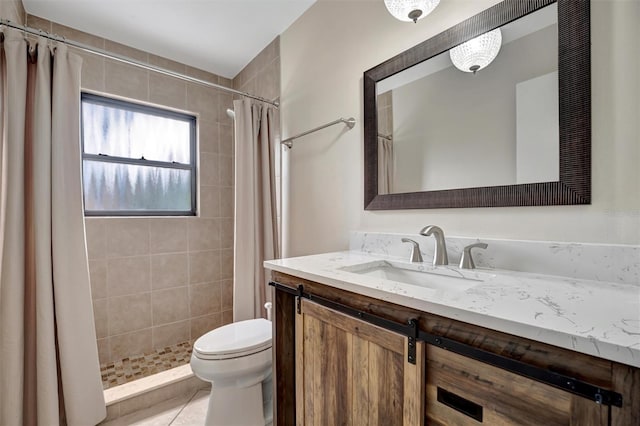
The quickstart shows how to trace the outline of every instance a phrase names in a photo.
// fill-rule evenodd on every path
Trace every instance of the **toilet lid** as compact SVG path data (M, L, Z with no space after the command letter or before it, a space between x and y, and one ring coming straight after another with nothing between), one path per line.
M259 319L247 320L229 324L218 328L207 333L196 340L193 347L194 352L198 357L207 358L214 358L218 359L223 358L238 357L247 354L255 353L268 348L272 346L272 323L264 319Z

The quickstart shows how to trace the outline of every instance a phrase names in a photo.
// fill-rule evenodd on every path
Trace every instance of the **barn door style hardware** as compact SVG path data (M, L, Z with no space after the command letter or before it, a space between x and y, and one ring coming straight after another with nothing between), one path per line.
M621 407L623 402L621 394L574 378L477 348L455 340L425 332L420 330L417 318L410 319L407 324L400 323L341 304L325 298L304 291L302 283L295 288L273 281L268 283L277 289L297 296L297 311L301 314L301 297L326 307L407 337L408 341L408 362L416 365L416 341L422 341L438 347L528 378L588 399L598 404Z
M402 335L408 337L408 361L412 364L416 364L416 341L419 331L417 319L412 319L405 325L362 311L343 305L322 297L305 292L302 284L298 285L295 289L276 282L270 282L269 285L274 287L279 290L296 295L296 312L301 315L301 299L304 298L326 307L359 319L385 329Z
M304 296L304 288L302 284L299 284L297 288L297 294L296 301L297 309L296 307L297 313L297 314L301 314L301 300Z
M413 318L408 322L411 333L408 337L408 362L415 365L416 363L416 342L419 332L417 319Z

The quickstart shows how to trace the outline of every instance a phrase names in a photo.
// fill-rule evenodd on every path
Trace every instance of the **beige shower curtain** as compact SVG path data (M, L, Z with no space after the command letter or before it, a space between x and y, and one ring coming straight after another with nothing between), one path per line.
M1 110L0 217L0 425L94 425L106 416L100 376L91 298L83 218L79 132L80 78L81 58L68 52L64 45L52 46L43 37L29 47L22 32L2 28L3 41L0 47L0 106Z
M276 195L276 149L280 149L277 139L278 114L276 109L261 103L245 99L234 101L235 121L235 237L234 264L234 321L265 317L264 304L268 299L267 280L262 261L280 258L277 218Z
M379 183L378 194L386 194L393 193L394 167L394 161L393 140L389 137L378 136L378 181Z

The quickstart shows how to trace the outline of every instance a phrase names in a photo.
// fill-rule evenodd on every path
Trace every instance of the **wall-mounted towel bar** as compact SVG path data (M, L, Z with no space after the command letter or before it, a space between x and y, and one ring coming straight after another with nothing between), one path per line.
M352 129L355 125L356 121L353 117L347 118L349 119L341 118L331 122L315 128L299 134L295 136L282 140L281 143L291 149L293 144L293 140L328 127L332 126L336 124L343 123L349 128L347 129Z

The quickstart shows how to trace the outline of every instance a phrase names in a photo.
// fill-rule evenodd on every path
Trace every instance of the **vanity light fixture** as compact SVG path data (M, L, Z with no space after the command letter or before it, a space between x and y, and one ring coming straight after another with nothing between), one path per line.
M450 50L450 58L454 65L461 71L475 73L489 65L497 56L500 50L502 42L502 37L500 29L490 31L468 41L455 47Z
M399 20L406 22L414 22L425 17L433 11L439 4L440 0L384 0L385 5L390 14Z

